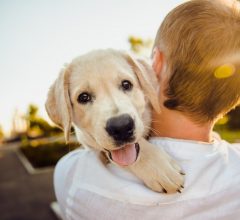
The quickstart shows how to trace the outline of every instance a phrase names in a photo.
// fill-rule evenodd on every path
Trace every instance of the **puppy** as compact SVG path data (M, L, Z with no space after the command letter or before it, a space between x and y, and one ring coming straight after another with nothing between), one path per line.
M159 107L157 91L157 80L150 65L143 60L134 58L127 53L108 49L110 50L98 50L76 58L62 70L59 76L50 89L46 103L46 109L52 121L63 128L66 141L69 139L69 133L72 125L74 127L78 141L85 147L89 147L100 152L104 152L110 161L130 171L138 177L150 188L155 191L160 192L171 193L180 192L184 179L180 168L174 160L164 151L152 145L144 139L148 134L150 130L151 120L151 106L157 111L159 111Z

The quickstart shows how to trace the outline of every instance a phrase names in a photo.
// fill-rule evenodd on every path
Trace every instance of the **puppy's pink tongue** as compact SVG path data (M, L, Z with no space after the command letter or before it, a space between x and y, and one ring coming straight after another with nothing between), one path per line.
M136 161L137 157L137 152L135 146L135 144L130 144L126 145L118 150L111 151L112 160L119 165L123 166L127 166L130 165Z

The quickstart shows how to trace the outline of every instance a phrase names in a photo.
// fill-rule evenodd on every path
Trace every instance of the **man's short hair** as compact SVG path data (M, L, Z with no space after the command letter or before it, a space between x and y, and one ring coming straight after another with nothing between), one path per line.
M225 114L240 103L240 7L238 2L234 0L191 0L177 7L168 14L161 25L156 37L154 47L158 47L165 54L167 65L167 72L169 75L168 84L165 91L167 99L164 104L167 108L184 112L200 123L212 121Z

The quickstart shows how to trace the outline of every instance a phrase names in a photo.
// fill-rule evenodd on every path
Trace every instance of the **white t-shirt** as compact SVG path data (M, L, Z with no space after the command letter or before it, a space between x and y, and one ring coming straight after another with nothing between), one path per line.
M213 219L240 220L240 144L230 144L222 140L215 140L210 144L206 143L165 138L154 138L150 141L157 146L163 148L179 162L186 174L185 187L182 193L168 195L154 192L144 186L142 182L133 175L123 169L111 164L104 166L99 159L97 153L87 149L81 149L73 151L60 160L57 165L55 170L54 181L56 196L61 208L64 219L103 220L175 220L179 219L190 220L204 220Z

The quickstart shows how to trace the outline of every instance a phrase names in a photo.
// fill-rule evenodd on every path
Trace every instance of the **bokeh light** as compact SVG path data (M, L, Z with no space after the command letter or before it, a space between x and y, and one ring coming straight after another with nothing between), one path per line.
M235 71L235 69L234 65L230 64L225 64L221 66L216 69L214 73L214 76L219 79L226 78L227 78L233 75Z

